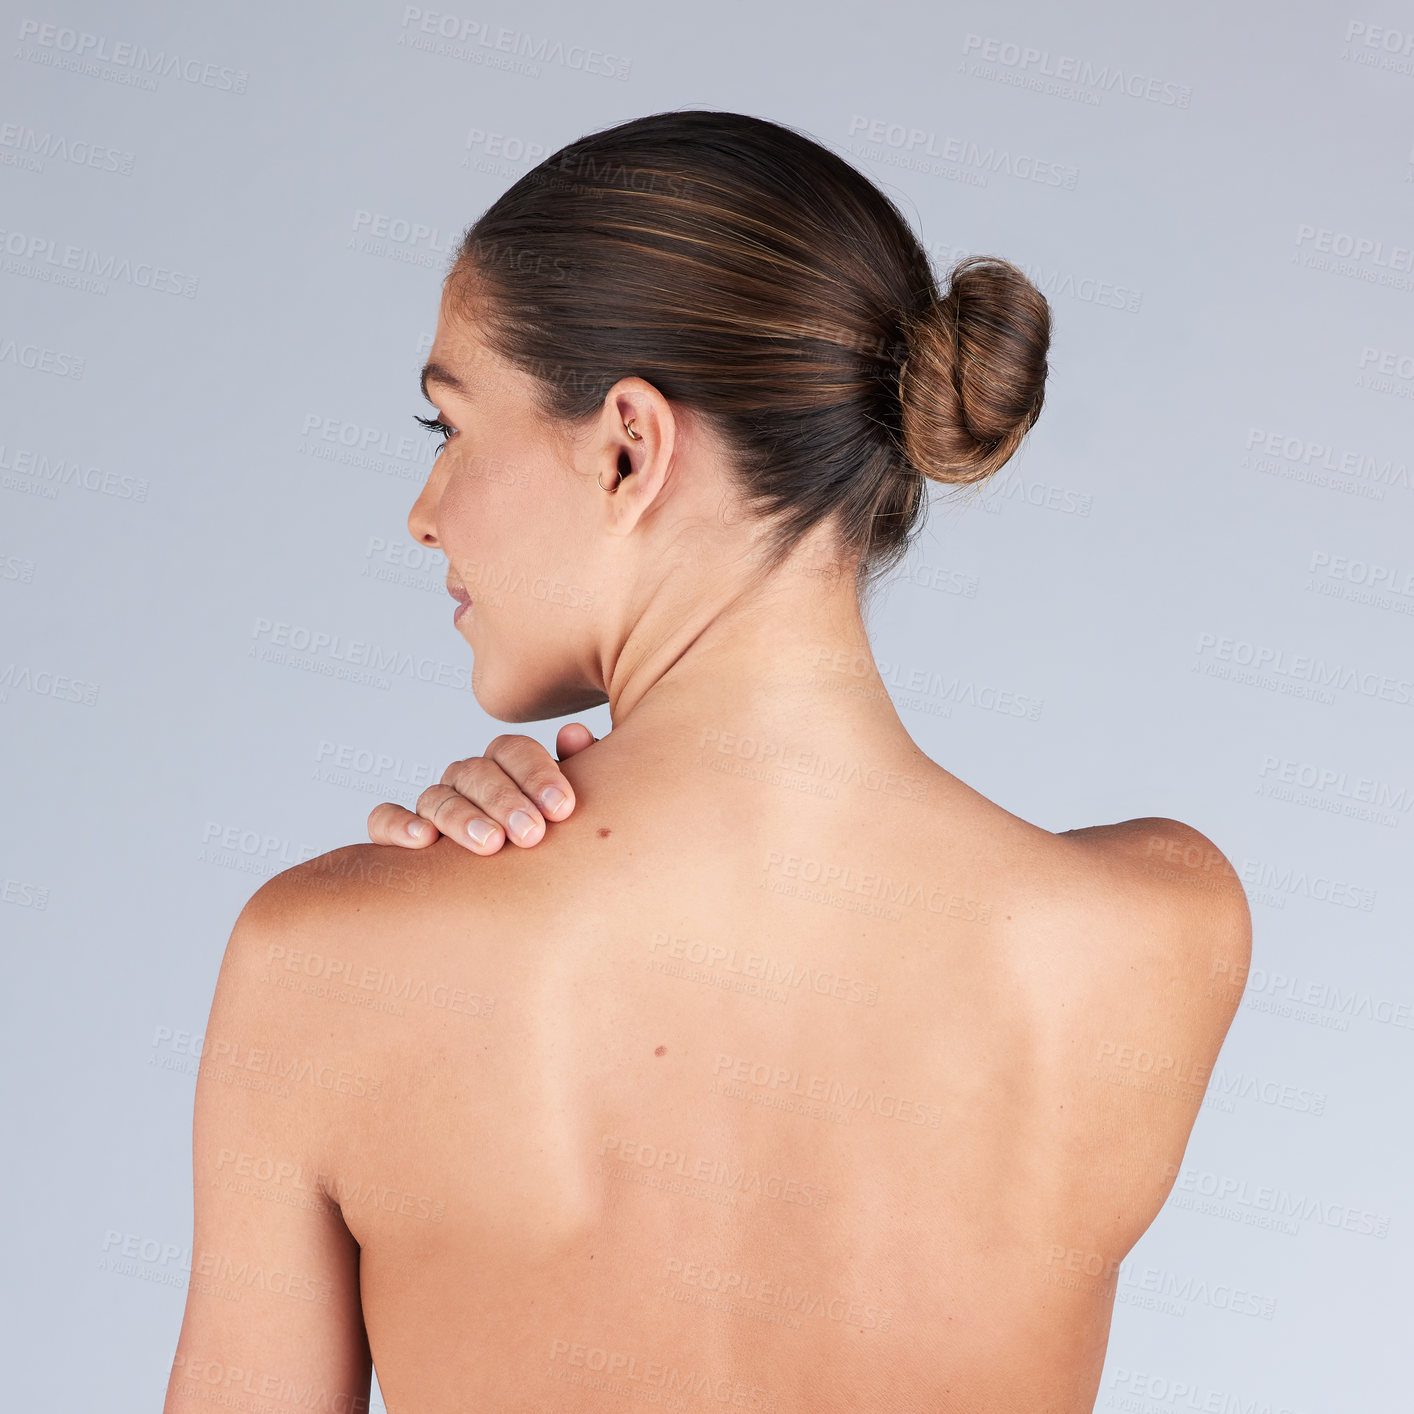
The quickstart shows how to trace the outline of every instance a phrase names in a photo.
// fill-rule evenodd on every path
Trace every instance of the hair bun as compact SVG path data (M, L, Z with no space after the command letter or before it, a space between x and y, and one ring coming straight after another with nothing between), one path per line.
M940 482L963 484L984 480L1008 461L1039 416L1043 405L1052 318L1047 300L1019 268L997 257L971 256L954 266L947 295L902 320L908 353L900 378L902 445L907 460L926 477Z

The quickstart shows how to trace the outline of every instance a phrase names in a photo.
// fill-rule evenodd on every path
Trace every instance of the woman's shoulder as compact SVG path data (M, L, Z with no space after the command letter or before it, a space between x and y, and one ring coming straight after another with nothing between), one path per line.
M442 839L433 847L416 851L368 843L341 846L288 868L260 885L241 910L228 942L222 968L224 991L247 996L279 1011L283 1025L296 1027L311 1019L317 1024L321 1001L341 988L359 988L362 977L382 974L395 965L415 966L436 935L435 922L467 866L492 864Z
M1052 834L1037 850L1034 885L1018 891L999 939L1032 1045L1028 1058L1043 1105L1036 1107L1039 1142L1062 1147L1079 1162L1069 1167L1065 1201L1094 1220L1096 1249L1122 1258L1157 1214L1174 1180L1241 998L1251 947L1251 916L1238 871L1211 838L1189 824L1165 817L1142 818Z
M342 846L293 866L265 882L250 898L238 919L230 948L242 953L250 971L266 970L271 955L288 967L294 957L308 978L336 984L364 976L384 976L396 969L444 972L495 959L506 938L532 933L572 880L589 872L579 843L588 831L573 819L559 824L534 848L505 847L492 856L477 856L445 836L417 851L367 842Z
M1058 951L1085 994L1090 1016L1115 1031L1115 1042L1125 1026L1149 1026L1194 1057L1214 1059L1236 1011L1251 954L1252 927L1250 909L1238 870L1213 840L1191 825L1166 817L1143 817L1054 834L1052 889L1046 901L1054 927L1047 931L1047 947Z
M1168 817L1142 817L1125 821L1062 832L1054 838L1070 842L1092 861L1098 880L1120 896L1148 901L1156 917L1173 920L1186 935L1205 934L1208 941L1238 947L1250 944L1251 914L1239 872L1225 853L1210 838L1191 825Z
M367 842L341 846L294 865L266 881L251 897L243 914L268 926L291 920L313 927L322 919L345 921L348 914L362 914L386 908L405 914L423 901L437 907L461 893L488 894L493 881L505 876L507 861L532 852L508 847L494 856L477 856L443 836L431 846L416 850Z
M419 851L366 843L343 846L293 866L263 883L241 911L226 947L212 1017L270 1053L331 1055L346 1067L376 1060L383 1064L419 1039L422 1024L448 1018L490 1016L487 961L494 959L505 936L495 904L508 891L495 882L511 873L497 856L481 859L446 839Z

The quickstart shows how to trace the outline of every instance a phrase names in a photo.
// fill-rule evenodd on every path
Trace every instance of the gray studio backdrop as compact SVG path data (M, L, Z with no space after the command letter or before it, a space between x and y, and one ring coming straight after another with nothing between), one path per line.
M1057 326L1048 406L1028 446L974 504L943 503L873 615L876 654L906 723L929 755L1007 808L1053 830L1149 815L1177 816L1209 834L1240 868L1255 918L1254 966L1169 1205L1124 1265L1098 1408L1147 1412L1392 1410L1407 1403L1414 965L1410 959L1414 560L1414 16L1392 0L1250 5L718 5L699 13L612 3L471 4L454 12L386 2L106 7L8 6L0 71L0 553L5 1003L7 1406L25 1410L157 1408L175 1346L190 1261L190 1113L201 1033L231 922L261 880L303 858L358 839L377 799L404 800L502 729L471 696L469 652L451 626L441 564L408 541L404 518L432 458L414 382L434 329L440 276L458 232L536 161L582 133L670 106L738 109L798 126L858 164L902 202L941 270L969 251L1015 259L1052 299ZM1163 1058L1112 1059L1111 1077L1157 1086Z

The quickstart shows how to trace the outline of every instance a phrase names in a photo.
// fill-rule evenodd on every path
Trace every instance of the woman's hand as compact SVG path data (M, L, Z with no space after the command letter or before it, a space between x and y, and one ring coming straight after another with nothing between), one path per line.
M547 820L564 821L576 806L573 788L544 747L527 735L500 735L489 744L485 755L451 763L438 784L427 788L418 799L415 813L388 801L375 807L368 819L370 841L416 849L431 845L442 833L474 853L487 856L498 851L508 838L527 848L543 839ZM555 742L559 760L564 761L597 740L582 723L569 723L560 729Z

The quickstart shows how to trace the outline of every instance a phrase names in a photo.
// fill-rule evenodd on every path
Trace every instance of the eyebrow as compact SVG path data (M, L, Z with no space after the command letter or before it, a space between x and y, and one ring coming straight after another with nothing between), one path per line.
M420 385L423 396L430 402L435 401L428 394L428 384L434 382L447 386L464 396L470 396L470 390L465 383L444 366L434 361L429 361L421 370Z

